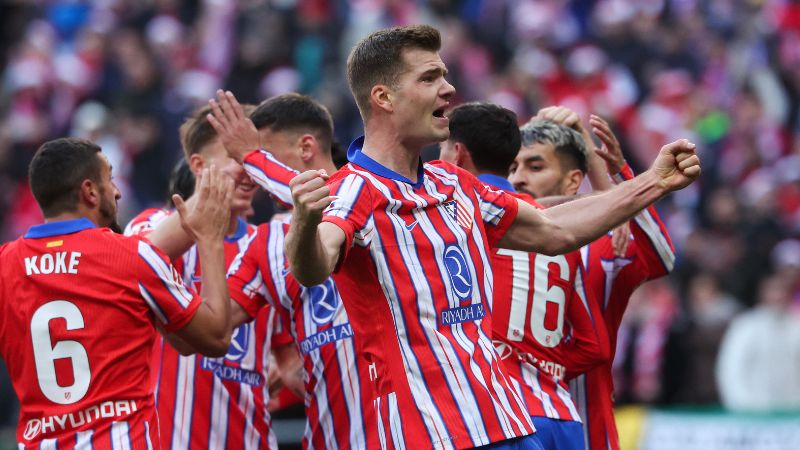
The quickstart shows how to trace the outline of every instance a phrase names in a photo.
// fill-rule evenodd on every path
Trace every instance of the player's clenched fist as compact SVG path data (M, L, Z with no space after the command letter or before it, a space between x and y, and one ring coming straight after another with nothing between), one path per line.
M701 170L700 161L698 156L695 152L696 146L686 139L680 139L664 146L660 151L650 170L655 174L661 187L667 192L671 192L684 188L690 184L700 176Z
M189 206L179 195L173 195L173 201L180 216L182 225L186 232L197 242L204 240L222 240L226 234L230 221L230 205L233 193L234 183L233 179L219 170L213 164L199 174L193 200Z
M333 200L330 194L330 190L325 184L329 176L325 170L309 170L293 178L289 183L291 190L294 203L293 216L294 223L315 224L320 223L323 211Z

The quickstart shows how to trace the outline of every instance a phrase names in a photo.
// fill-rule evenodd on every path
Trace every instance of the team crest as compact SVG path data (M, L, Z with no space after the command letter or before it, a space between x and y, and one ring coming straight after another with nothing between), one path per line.
M473 217L469 213L466 207L460 202L454 199L441 205L445 210L446 213L462 227L467 230L471 229L473 221Z

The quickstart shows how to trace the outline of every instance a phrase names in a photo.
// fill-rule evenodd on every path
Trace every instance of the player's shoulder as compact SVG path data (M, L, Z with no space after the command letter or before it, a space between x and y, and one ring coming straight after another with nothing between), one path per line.
M521 192L509 192L510 195L533 206L537 209L546 209L542 205L537 202L534 197L529 194Z
M149 232L158 224L172 214L172 211L164 208L146 208L129 221L124 230L124 234L129 236Z
M476 178L471 173L449 162L441 160L433 160L423 164L423 168L434 175L438 175L446 173L449 174L454 174L460 176L468 176L472 178Z

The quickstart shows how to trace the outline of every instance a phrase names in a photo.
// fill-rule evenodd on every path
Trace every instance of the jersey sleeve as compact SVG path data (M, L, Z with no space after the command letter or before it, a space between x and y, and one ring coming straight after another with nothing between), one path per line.
M165 209L157 208L150 208L144 210L132 219L126 226L124 230L124 235L129 236L147 236L158 224L169 216L172 212Z
M259 149L250 153L244 158L243 165L246 172L252 180L264 189L268 194L285 208L289 209L293 207L293 202L289 185L290 180L300 173L281 163L269 152L263 149Z
M270 273L269 267L262 268L260 255L266 253L264 236L268 232L263 228L259 228L249 240L246 246L235 258L230 265L227 277L229 292L232 299L240 305L251 318L255 318L260 309L273 300L274 285Z
M586 290L583 280L584 276L582 265L579 264L575 274L573 292L568 304L567 317L571 332L571 339L564 343L563 362L567 372L567 380L587 371L598 365L607 361L610 357L610 345L608 335L599 305L592 296L591 290Z
M174 267L170 265L166 256L153 246L144 240L138 240L138 288L141 295L156 318L167 332L173 332L181 329L191 320L202 301L195 293L184 285L180 275Z
M650 206L637 215L631 222L631 231L637 244L637 251L640 263L645 265L644 270L648 275L648 279L654 279L665 275L672 271L675 261L675 251L670 237L654 206ZM635 175L627 163L620 172L612 177L617 183L632 179Z
M495 189L482 183L475 177L476 189L481 217L485 226L490 247L495 247L513 222L518 212L518 200L510 194L504 191Z
M345 242L342 247L335 271L339 269L353 245L357 245L366 247L369 243L373 229L372 218L374 207L368 183L363 177L357 174L350 172L329 182L330 190L334 200L323 213L322 221L332 223L342 229L345 235Z

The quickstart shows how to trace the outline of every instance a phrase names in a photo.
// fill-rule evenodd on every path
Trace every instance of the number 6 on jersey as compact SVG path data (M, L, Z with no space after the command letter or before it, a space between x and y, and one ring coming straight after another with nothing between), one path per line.
M68 301L62 300L54 300L43 305L36 310L31 319L31 332L38 383L44 395L54 403L65 405L76 403L86 395L91 381L91 375L87 351L79 342L72 340L63 340L52 345L52 340L50 334L50 322L54 319L63 319L66 323L65 330L70 331L84 328L84 318L76 305ZM56 359L71 359L73 382L70 386L60 386L57 381L55 363Z

